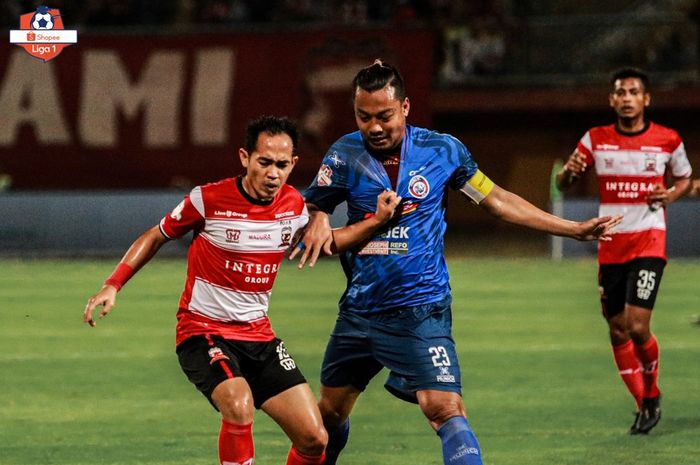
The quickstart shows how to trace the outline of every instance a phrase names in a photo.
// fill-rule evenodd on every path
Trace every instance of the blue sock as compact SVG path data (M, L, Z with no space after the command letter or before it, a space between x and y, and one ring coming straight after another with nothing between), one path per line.
M441 440L442 444L443 460L445 465L483 465L480 448L478 442L465 417L457 416L450 419L441 425L437 432Z
M349 417L343 423L336 428L328 430L329 437L326 449L326 457L324 465L335 465L339 455L347 443L349 435L350 423Z

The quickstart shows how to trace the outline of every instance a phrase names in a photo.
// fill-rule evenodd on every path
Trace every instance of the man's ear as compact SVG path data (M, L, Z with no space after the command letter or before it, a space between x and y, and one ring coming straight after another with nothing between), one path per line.
M410 102L408 97L407 96L404 100L404 101L402 104L402 110L404 117L408 117L408 116L410 109Z
M239 155L241 163L244 168L248 168L249 163L250 159L250 155L248 153L244 148L240 148L239 151Z

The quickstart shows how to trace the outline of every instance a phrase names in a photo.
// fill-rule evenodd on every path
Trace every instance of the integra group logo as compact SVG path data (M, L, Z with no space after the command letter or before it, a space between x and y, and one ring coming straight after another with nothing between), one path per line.
M20 16L20 30L10 30L10 42L24 48L29 54L46 62L58 56L65 47L77 43L77 30L65 30L59 10L42 5L37 7L36 11L29 13Z

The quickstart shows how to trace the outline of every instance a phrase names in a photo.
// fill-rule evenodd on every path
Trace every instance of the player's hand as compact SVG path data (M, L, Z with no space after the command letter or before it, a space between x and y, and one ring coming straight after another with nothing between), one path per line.
M376 212L375 213L375 219L382 225L386 224L394 215L397 207L399 204L402 198L396 194L396 192L389 190L387 190L378 195Z
M573 177L578 177L582 175L585 171L587 167L586 156L582 153L577 150L575 150L571 155L567 161L564 166L564 170L569 173Z
M609 216L594 218L584 222L578 223L579 230L580 231L573 236L576 240L585 241L597 240L606 242L612 240L612 236L615 232L614 229L622 220L622 215L617 215L615 216Z
M332 255L331 246L333 239L329 218L326 213L319 211L311 211L309 223L305 229L299 241L290 254L288 259L293 260L301 251L302 254L300 258L298 267L302 269L308 260L309 266L313 267L322 252L327 255Z
M675 187L671 187L670 189L666 189L663 185L659 184L655 184L653 190L647 194L646 201L649 206L651 210L656 210L660 208L665 208L670 202L670 198L669 194L675 190Z
M98 306L102 306L102 309L99 314L99 318L102 318L106 316L115 304L117 290L114 286L108 285L104 285L98 293L89 298L83 314L83 321L93 327L97 326L93 318L93 312Z

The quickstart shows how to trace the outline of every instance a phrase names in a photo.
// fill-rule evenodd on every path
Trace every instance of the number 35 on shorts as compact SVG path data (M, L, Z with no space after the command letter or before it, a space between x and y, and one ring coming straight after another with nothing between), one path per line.
M639 270L639 278L637 281L637 298L647 300L650 296L655 287L656 283L656 272L642 269L643 270Z

